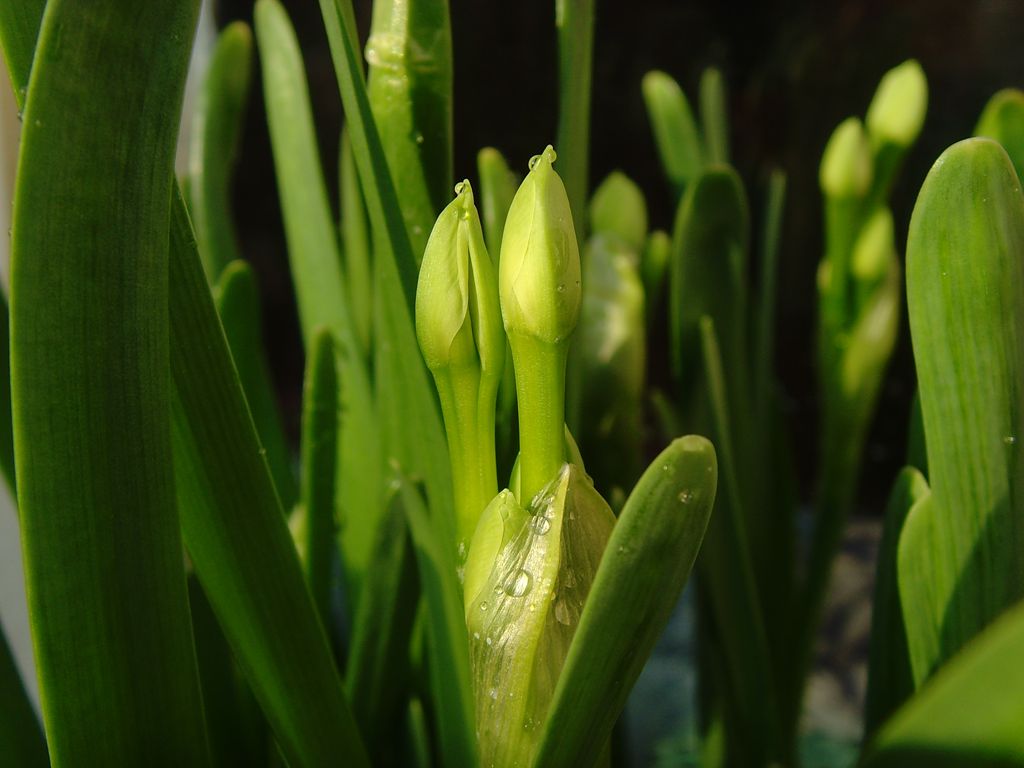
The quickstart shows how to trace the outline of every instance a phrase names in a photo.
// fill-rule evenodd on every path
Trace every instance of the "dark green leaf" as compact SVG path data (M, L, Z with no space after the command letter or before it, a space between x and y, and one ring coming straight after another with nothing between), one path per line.
M129 8L116 2L77 3L56 1L48 4L25 112L12 229L11 369L20 514L29 606L50 753L55 763L113 765L148 762L202 765L208 761L201 700L189 622L171 462L168 360L168 215L178 117L198 3L155 2Z
M1017 89L1004 89L994 94L985 107L974 130L975 135L993 139L1002 145L1010 157L1019 178L1024 176L1024 92Z
M708 163L728 163L730 154L729 143L729 123L727 94L723 75L717 68L711 67L704 70L700 82L700 114Z
M685 94L674 79L661 71L651 71L643 77L642 90L655 141L664 171L678 201L682 196L689 182L697 176L704 164L703 149L699 130Z

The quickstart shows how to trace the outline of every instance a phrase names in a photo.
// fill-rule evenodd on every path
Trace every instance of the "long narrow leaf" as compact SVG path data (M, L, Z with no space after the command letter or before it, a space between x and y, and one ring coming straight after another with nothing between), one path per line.
M24 109L29 82L30 71L46 0L24 0L20 2L6 2L0 5L0 44L14 91L16 103L19 111Z
M686 582L701 545L714 502L717 485L717 466L714 448L704 437L688 436L677 439L655 459L636 485L619 517L602 558L556 688L534 766L592 765L596 762L631 689L669 617Z
M373 288L372 247L366 210L352 152L351 142L347 130L343 130L339 152L339 174L340 220L344 268L354 323L364 357L369 358L372 342L373 302Z
M289 762L299 765L329 764L345 754L354 766L368 764L321 625L307 587L206 282L186 212L179 196L172 206L171 245L171 369L175 393L172 404L175 472L183 537L196 571L234 653Z
M196 664L191 637L172 474L169 413L167 232L175 139L197 3L154 2L130 9L116 2L77 3L57 1L47 4L25 114L12 228L11 368L20 511L30 615L50 754L55 763L128 764L150 760L203 766L208 758Z
M664 72L652 71L644 76L642 83L643 96L663 169L676 196L677 203L681 199L688 183L697 176L704 164L704 154L699 130L690 105L684 93L676 81Z
M449 201L453 184L452 57L448 0L379 0L374 3L370 34L366 47L368 97L392 177L414 255L420 259L437 215Z
M253 53L252 33L244 22L235 22L226 27L217 40L197 101L192 122L192 141L189 151L187 190L190 210L205 271L211 284L215 284L224 268L239 257L239 250L232 222L231 207L231 175L236 158L250 84Z
M346 458L339 466L339 499L342 515L342 547L351 584L356 588L365 569L379 515L382 475L374 401L341 270L341 259L317 149L306 80L300 50L287 14L277 0L259 0L255 14L256 35L264 71L264 89L285 227L304 336L309 348L315 327L326 326L337 336L344 422L339 453Z

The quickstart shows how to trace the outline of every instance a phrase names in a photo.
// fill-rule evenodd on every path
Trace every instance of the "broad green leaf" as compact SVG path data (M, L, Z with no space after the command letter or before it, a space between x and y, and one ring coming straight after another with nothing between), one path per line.
M899 536L897 555L897 581L913 686L920 687L940 662L940 635L945 607L937 582L940 577L935 571L940 565L932 555L935 538L935 504L930 489L926 489L908 511Z
M130 764L154 760L203 766L208 760L200 692L190 628L172 471L168 363L168 216L179 111L198 3L155 2L130 9L116 2L74 3L57 0L47 5L24 117L12 227L11 359L13 414L21 528L31 626L50 753L55 764Z
M15 99L19 112L25 108L31 66L45 6L47 0L23 0L19 2L6 2L0 5L0 44L14 91Z
M719 498L719 513L713 517L707 533L701 565L710 599L710 605L721 644L722 680L728 687L729 714L726 722L731 759L756 765L777 756L779 719L776 709L777 699L763 606L758 594L768 594L770 576L757 571L752 544L764 542L751 542L748 529L752 511L746 505L760 502L744 496L734 451L733 414L729 408L722 357L713 320L706 316L700 319L701 344L710 412L721 461L724 493Z
M0 626L0 755L13 766L28 768L42 768L50 765L46 743L38 719L30 701L3 631Z
M369 359L372 347L373 299L374 295L373 282L372 247L365 205L357 173L347 130L343 130L339 152L339 194L340 198L342 250L344 269L353 318L364 358Z
M216 304L243 390L261 442L265 449L275 486L283 508L290 509L297 499L296 481L293 473L291 450L286 439L263 346L262 323L258 285L252 269L246 262L239 260L229 264L223 269L215 291Z
M907 254L908 308L927 446L929 475L933 495L934 539L921 555L932 562L938 606L942 606L939 662L948 658L1024 592L1024 454L1019 443L1024 433L1024 262L1024 200L1017 175L1003 148L989 139L970 139L951 146L934 164L919 195L910 224Z
M897 551L903 525L912 506L928 492L927 483L919 471L907 466L899 474L890 494L886 509L882 539L880 543L872 609L871 634L869 650L868 680L865 709L865 734L868 738L913 693L914 687L897 576Z
M351 637L347 667L346 688L355 716L375 764L383 764L398 747L393 741L395 725L406 715L408 689L411 682L409 639L413 632L419 595L419 577L401 494L392 487L386 512L378 529L372 560L374 567L368 571L364 589L365 599L360 602Z
M585 223L582 213L585 208L588 189L592 68L594 37L594 16L595 0L555 0L555 23L558 35L559 111L556 145L561 157L559 172L564 181L571 210L576 212L574 219L577 239L582 241L585 235Z
M729 131L728 102L724 77L719 69L711 67L704 70L701 77L699 89L700 103L700 115L707 158L707 162L713 164L718 163L723 164L729 162Z
M378 448L379 441L371 383L361 354L342 270L337 237L329 207L318 151L301 54L288 16L277 0L259 0L256 6L255 27L263 69L264 90L285 228L306 347L310 346L315 327L327 326L336 336L344 423L341 435L338 480L342 548L347 575L355 595L366 567L379 514L382 491L382 470Z
M293 765L331 764L344 754L354 766L368 764L324 632L306 584L207 284L184 205L177 196L172 203L170 285L172 404L174 470L183 538L196 572L238 662L262 708L286 759Z
M370 33L364 53L368 64L367 91L370 105L397 194L413 253L418 261L421 257L436 216L449 201L453 184L452 49L448 0L378 0L374 3Z
M319 0L331 50L354 155L372 229L375 260L375 373L385 455L424 481L435 525L454 551L455 533L450 474L439 408L417 346L413 321L417 267L402 220L394 185L389 173L380 138L370 110L356 46L357 37L350 0ZM416 434L416 440L408 440L408 434Z
M993 95L986 105L974 130L976 136L987 137L999 142L1007 152L1019 177L1024 177L1024 92L1017 89L1009 88L1000 91Z
M305 536L300 546L307 582L324 625L329 627L331 578L335 549L336 476L333 470L344 457L338 455L339 395L335 349L331 332L326 327L314 331L308 355L303 396L302 433L301 505L305 526Z
M689 182L697 176L704 164L704 154L699 130L686 96L675 80L664 72L652 71L643 76L642 91L654 137L664 171L677 200L681 199Z
M925 689L907 703L884 727L868 751L864 765L870 768L889 766L904 768L951 768L955 766L1004 767L1024 765L1024 697L1015 694L1024 689L1024 666L1019 662L1024 655L1024 606L1019 605L1004 614L950 662Z
M236 159L249 91L253 54L252 32L244 22L235 22L224 28L213 49L208 69L197 97L191 128L192 141L189 151L187 193L200 254L209 282L215 285L224 267L239 257L239 248L232 221L231 190L231 176Z
M676 440L653 461L634 489L618 519L599 566L560 675L534 766L593 765L597 760L630 691L670 615L698 554L713 505L717 482L717 467L714 448L704 437L688 436Z
M441 539L433 525L420 493L400 476L394 480L414 544L420 583L426 607L427 663L443 765L470 768L478 763L470 676L469 649L459 585L449 543Z

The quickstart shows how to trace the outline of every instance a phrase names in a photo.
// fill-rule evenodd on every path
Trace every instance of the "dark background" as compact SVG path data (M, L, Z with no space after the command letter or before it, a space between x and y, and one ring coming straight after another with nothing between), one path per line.
M766 170L775 164L788 172L789 182L780 269L777 370L784 390L804 496L811 494L816 460L817 402L813 355L815 296L814 277L822 242L817 170L821 152L832 129L849 114L863 116L881 74L909 57L920 60L928 77L930 92L927 123L894 189L893 205L899 242L903 243L915 196L931 163L947 145L968 136L987 98L1000 87L1024 85L1024 3L1016 0L768 0L762 2L597 0L591 143L591 188L613 169L623 170L645 189L653 227L670 229L673 214L640 94L640 79L652 67L677 77L693 103L701 70L711 64L722 69L729 84L732 158L748 186L756 228ZM455 175L475 179L475 152L487 144L499 147L514 168L524 170L527 159L555 137L558 72L552 0L451 0L455 69ZM297 436L302 370L302 349L288 267L260 87L255 79L235 187L236 217L244 251L261 276L267 349L291 436ZM870 436L859 505L868 514L878 514L903 456L909 403L915 384L906 318ZM329 188L336 189L337 141L342 118L337 89L316 1L286 0L304 52ZM251 18L252 1L222 0L217 11L218 23ZM364 41L369 26L370 0L355 0L356 11ZM653 359L655 380L665 366Z

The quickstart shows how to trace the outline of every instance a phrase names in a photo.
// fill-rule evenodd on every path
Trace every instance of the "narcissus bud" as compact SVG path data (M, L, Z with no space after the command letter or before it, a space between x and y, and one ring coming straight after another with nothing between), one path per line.
M506 219L501 248L499 284L502 313L508 334L527 335L550 344L564 343L575 329L578 320L581 296L581 276L580 259L570 207L563 183L552 167L557 155L549 144L542 154L530 159L530 171L514 197Z
M824 151L820 168L819 179L822 191L828 198L856 198L863 197L869 189L872 173L872 159L869 144L861 120L851 117L841 123L835 130L829 140Z
M866 126L873 144L892 143L904 149L909 148L917 138L922 128L927 108L928 94L926 76L917 60L909 60L886 72L880 82L867 112Z
M481 765L530 766L573 635L615 522L614 515L577 465L566 464L524 509L510 492L500 493L484 514L473 540L466 572L466 610Z
M590 207L591 232L607 236L614 235L622 239L631 250L638 253L643 249L648 227L648 219L645 199L639 187L623 173L615 170L598 187L591 200Z
M456 188L456 197L439 216L429 237L420 270L415 307L417 336L424 359L435 379L446 428L453 479L459 552L464 553L480 514L497 491L494 437L496 395L506 357L506 343L501 324L496 275L484 242L482 230L469 181L462 181Z

